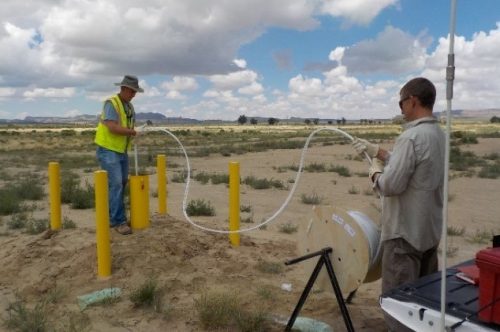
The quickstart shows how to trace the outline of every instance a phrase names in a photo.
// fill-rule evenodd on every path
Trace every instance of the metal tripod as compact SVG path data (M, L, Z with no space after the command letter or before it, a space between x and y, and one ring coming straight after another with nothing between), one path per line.
M323 266L325 265L339 306L348 332L354 332L354 330L347 307L345 302L330 259L330 255L334 250L330 247L326 247L317 252L311 253L301 257L287 261L284 265L291 265L316 256L320 256L316 266L313 271L297 304L291 316L285 329L285 331L291 331L295 321L309 293Z

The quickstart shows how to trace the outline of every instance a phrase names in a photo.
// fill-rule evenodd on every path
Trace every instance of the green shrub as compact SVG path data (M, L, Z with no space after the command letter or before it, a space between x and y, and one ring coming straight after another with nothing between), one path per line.
M249 205L241 205L240 207L240 211L242 212L246 212L248 213L252 211L252 207Z
M8 215L22 211L21 210L22 204L22 200L13 192L9 189L0 189L0 215Z
M75 229L76 227L76 226L75 222L67 217L64 217L63 219L62 228L65 229Z
M210 177L212 184L216 185L217 184L229 184L229 175L227 174L219 174L215 173L215 174L210 175Z
M465 234L465 227L461 227L461 228L453 226L448 226L447 229L447 235L452 236L461 236Z
M79 187L72 192L71 203L71 208L76 209L88 209L94 207L95 203L95 191L93 185L87 182L84 189Z
M45 195L41 180L37 177L31 174L29 174L17 182L13 183L8 183L5 187L0 189L0 215L8 215L19 212L27 207L23 203L24 200L41 200Z
M210 180L210 175L208 173L204 172L198 172L194 177L195 180L201 182L203 184L207 184Z
M188 204L186 208L186 213L190 216L215 216L215 209L210 205L212 204L208 201L207 203L204 199L199 199L195 200L191 200Z
M457 171L468 171L472 167L480 166L485 164L485 161L477 157L473 152L467 151L463 152L457 147L452 147L450 150L450 169Z
M71 129L65 129L60 132L61 136L66 137L72 136L76 136L77 132L75 130Z
M460 137L455 136L455 144L478 144L478 141L476 135L471 133L462 133L459 135Z
M264 273L273 274L279 274L283 272L284 268L284 267L283 263L276 262L272 262L261 260L260 259L256 265L257 270Z
M305 204L315 205L319 205L323 201L323 197L321 197L317 194L314 192L310 195L302 194L301 197L301 202Z
M282 224L279 226L279 231L283 233L289 234L294 233L298 230L298 226L295 225L289 222Z
M21 229L25 227L28 221L28 215L25 213L20 213L12 215L11 219L7 222L7 227L10 229Z
M330 165L329 172L335 172L339 174L339 176L346 177L350 177L351 175L350 171L347 167L338 165Z
M484 159L491 160L500 160L500 154L496 153L492 153L487 155L486 156L485 154Z
M360 190L353 185L348 191L349 194L359 194Z
M186 181L187 175L187 171L183 170L185 171L179 172L174 173L174 174L171 179L171 182L176 183L185 183Z
M269 180L265 178L257 178L253 176L249 176L245 178L244 177L243 183L247 185L248 185L254 189L260 190L263 189L268 189L272 187L274 187L278 189L285 189L285 186L282 181L273 179Z
M484 244L488 244L492 239L494 234L490 231L485 230L479 231L481 230L476 230L476 232L468 238L468 241L472 243Z
M162 308L162 303L163 289L159 288L155 279L151 278L147 280L140 286L131 293L130 298L135 307L142 307L153 308L156 312L160 312Z
M483 166L478 175L481 178L497 179L500 175L500 163L497 162L496 164Z
M198 314L199 319L203 328L209 330L213 330L227 328L230 324L239 310L239 302L233 293L211 292L213 293L204 293L197 299L195 299L195 308Z
M311 163L304 167L304 170L308 172L325 172L327 171L327 167L323 164L315 163Z
M264 300L269 301L270 301L274 300L275 296L272 286L264 285L263 286L259 286L256 291L257 295Z
M39 234L45 231L49 226L49 220L47 219L29 219L26 225L26 232L29 234L34 235Z
M269 317L267 313L262 309L256 310L258 311L239 310L236 316L236 322L237 326L241 332L263 332L268 331L269 325Z
M9 304L7 309L8 317L5 322L8 329L25 332L31 331L42 332L50 330L48 325L47 314L45 310L45 305L41 303L36 304L34 308L30 310L22 301L18 300L16 302Z
M253 217L253 215L251 215L245 218L240 218L241 223L252 223L254 222Z
M13 184L11 184L7 187L10 187L10 191L20 199L23 200L39 200L43 199L45 195L43 186L40 178L32 174L27 174L24 178Z
M74 192L78 190L80 182L79 176L75 173L71 172L61 172L61 203L68 204L72 202L72 198L74 194Z

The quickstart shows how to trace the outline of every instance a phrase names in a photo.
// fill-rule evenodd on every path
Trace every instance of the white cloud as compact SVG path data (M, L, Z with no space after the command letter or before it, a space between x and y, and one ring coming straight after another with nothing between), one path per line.
M496 28L487 32L482 31L474 34L470 40L460 36L455 36L455 64L456 68L454 85L453 108L468 109L484 108L493 108L498 107L500 81L495 78L500 77L500 66L497 65L500 58L500 23L497 23ZM447 56L449 52L449 38L440 38L436 49L431 53L426 62L426 67L422 74L435 82L438 94L437 105L440 110L446 109L446 94L445 69L447 62Z
M4 88L0 87L0 98L9 97L14 96L16 92L16 89L12 88Z
M216 89L225 90L236 89L246 85L251 84L255 82L257 78L256 72L249 70L239 71L230 73L226 75L214 75L209 77L209 79L214 85Z
M252 99L253 101L263 104L267 102L268 101L266 97L264 96L266 95L260 94L255 96Z
M176 100L182 100L187 98L187 97L179 92L180 91L174 90L172 90L168 92L166 96L167 99Z
M149 85L146 80L140 79L139 82L139 86L143 88L144 92L137 95L135 95L140 97L144 96L149 97L154 97L161 96L162 94L157 87Z
M145 93L137 95L134 104L150 111L175 112L169 100L182 100L183 109L177 111L201 118L221 118L234 119L243 110L256 115L285 117L289 116L362 117L368 118L397 115L397 91L408 77L421 74L434 81L438 89L438 109L444 109L445 71L449 42L443 37L430 49L429 37L425 31L416 36L391 25L372 38L341 46L333 44L331 53L324 56L326 65L316 66L323 76L311 77L295 72L288 77L283 75L279 79L288 83L288 88L267 87L272 79L251 66L255 59L242 59L239 53L242 45L251 44L271 27L304 31L316 28L319 23L317 15L331 15L345 22L366 25L385 9L398 4L398 0L256 0L249 1L145 0L140 3L129 0L107 0L85 1L50 0L27 1L3 0L0 4L0 50L0 98L11 101L12 97L62 99L74 97L83 91L87 99L102 100L116 91L112 83L119 81L125 72L140 76ZM499 24L490 31L480 31L467 38L459 36L455 40L456 72L454 108L497 107L500 99L500 68L497 64L500 57L500 28ZM293 54L280 44L266 56L274 59L281 69L292 69ZM205 78L209 84L200 101L187 92L200 89L199 83ZM152 81L169 74L171 78L162 84Z
M77 109L73 109L71 110L67 110L69 111L65 112L64 116L68 117L72 117L77 116L83 114Z
M220 95L218 91L211 89L207 90L203 93L204 98L205 97L208 98L215 98L219 96Z
M238 91L240 94L251 95L256 95L262 93L264 90L263 86L259 83L255 82L252 82L251 84L238 89Z
M350 47L343 50L343 65L347 66L350 72L359 73L379 73L400 75L405 73L409 73L421 70L424 68L426 57L426 44L425 35L417 38L391 26L387 26L382 32L377 35L376 39L362 41ZM332 55L339 57L340 54Z
M337 47L332 51L330 52L329 56L329 60L331 61L335 61L341 64L342 59L344 55L346 48L347 47L339 47L341 46Z
M45 89L39 88L35 88L35 89L23 92L24 97L29 99L40 98L69 98L75 96L75 88L49 88Z
M322 12L327 13L333 16L346 18L347 20L357 24L366 25L372 21L382 10L397 3L399 0L323 0Z
M245 69L247 66L247 62L243 59L234 59L233 61L236 65L238 68Z
M185 90L191 91L195 90L198 88L198 84L196 80L195 79L191 77L179 76L174 76L171 81L165 82L162 85L162 87L168 90L187 91Z
M293 78L289 80L289 89L293 96L319 96L323 95L323 86L321 80L316 78L305 78L300 74Z
M316 3L305 0L263 0L222 2L214 0L200 1L194 0L178 1L172 0L168 1L144 0L141 4L131 1L112 0L84 1L30 1L29 5L16 1L4 0L0 5L0 20L5 28L0 34L0 48L12 50L2 54L0 68L9 82L16 80L20 85L39 80L45 73L52 72L52 79L61 83L79 82L83 79L89 80L104 75L118 75L129 71L141 76L152 73L180 75L210 75L234 70L236 55L240 46L250 42L261 35L270 26L290 29L305 30L315 28L319 23L313 16L316 10ZM241 68L245 68L244 60L238 58L235 63ZM41 84L48 86L55 86L54 82Z

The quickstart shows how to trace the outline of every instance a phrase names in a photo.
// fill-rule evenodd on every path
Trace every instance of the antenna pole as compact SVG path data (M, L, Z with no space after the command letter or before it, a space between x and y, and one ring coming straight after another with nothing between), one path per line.
M444 196L442 217L443 217L442 241L441 262L442 262L441 273L441 317L440 330L445 332L446 299L446 280L447 258L447 235L448 203L449 185L448 187L449 167L450 143L451 121L451 115L453 92L453 85L455 73L454 58L454 41L456 21L456 0L451 0L449 44L448 64L446 70L446 79L447 83L446 90L447 107L446 114L446 135L445 154L444 177Z

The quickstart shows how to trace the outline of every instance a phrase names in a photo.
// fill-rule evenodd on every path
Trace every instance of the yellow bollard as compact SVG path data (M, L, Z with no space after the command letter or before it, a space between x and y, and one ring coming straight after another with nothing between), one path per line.
M130 177L130 201L131 227L134 229L143 229L149 227L149 175L137 175Z
M157 157L157 172L158 194L158 210L159 214L163 214L163 215L167 213L167 189L166 166L166 156L160 153Z
M230 162L229 165L229 231L235 231L239 230L240 218L240 192L239 188L240 184L239 163L237 162ZM240 245L240 233L230 233L229 235L230 243L235 247Z
M105 279L111 276L111 258L110 235L109 214L108 191L108 181L107 172L103 170L99 170L94 173L95 189L96 228L97 254L97 261L98 277Z
M51 230L59 230L61 227L61 198L60 175L60 168L58 162L49 162L48 170L49 176L49 190L50 212L50 222Z

